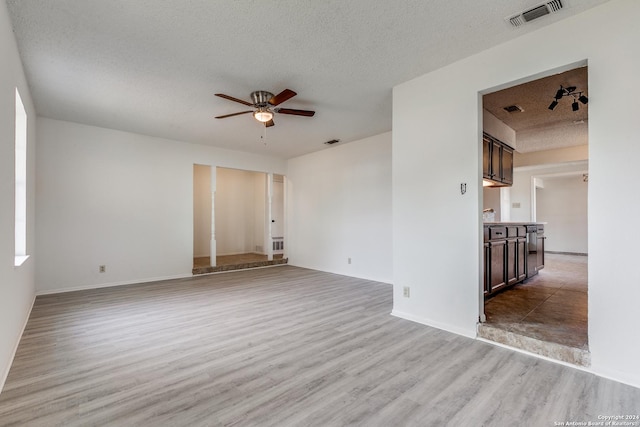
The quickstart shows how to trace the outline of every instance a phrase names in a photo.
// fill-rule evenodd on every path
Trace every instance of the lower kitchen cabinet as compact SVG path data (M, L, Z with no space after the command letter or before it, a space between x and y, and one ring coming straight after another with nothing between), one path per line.
M514 284L518 281L517 278L517 263L516 259L517 253L517 239L511 238L506 240L505 268L507 277L506 276L506 281L508 285Z
M496 225L486 225L484 232L484 266L485 270L483 290L484 295L488 296L508 286L517 284L528 278L528 254L527 227L523 224L500 225L496 222ZM536 264L544 263L544 236L538 235L537 240L538 249Z
M544 268L544 262L545 264L544 255L544 250L546 237L544 235L544 229L538 227L537 240L537 270Z
M521 282L527 278L527 244L526 237L519 237L517 240L517 276L517 282Z
M488 260L489 270L489 292L493 292L507 285L505 271L506 240L498 240L489 242L489 256Z

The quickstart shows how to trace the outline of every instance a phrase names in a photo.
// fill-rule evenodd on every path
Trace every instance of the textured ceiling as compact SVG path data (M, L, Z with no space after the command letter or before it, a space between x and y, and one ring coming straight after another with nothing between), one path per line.
M391 87L452 62L587 9L607 0L565 0L566 9L516 29L505 23L504 18L541 2L537 0L451 0L447 1L329 0L323 1L299 0L205 0L195 1L173 0L6 0L38 115L167 138L289 158L325 148L324 141L336 138L347 142L391 130ZM311 109L317 112L314 118L276 115L276 126L266 129L266 145L261 142L265 129L248 114L221 120L212 117L244 110L245 106L213 96L220 92L247 100L253 90L268 90L276 94L287 87L299 94L280 106L290 108Z
M548 108L560 86L567 87L576 87L576 92L581 92L588 97L588 72L585 66L485 95L483 99L483 108L516 131L516 149L520 152L528 152L588 144L588 104L579 103L579 111L573 111L571 105L574 100L574 96L564 96L553 111ZM504 107L516 105L524 110L511 113L505 111Z

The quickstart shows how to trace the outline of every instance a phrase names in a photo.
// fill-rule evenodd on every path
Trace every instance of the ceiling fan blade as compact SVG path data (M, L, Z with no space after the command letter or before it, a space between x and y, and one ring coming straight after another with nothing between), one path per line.
M268 103L274 106L276 106L280 104L297 95L297 93L289 89L286 89L274 96L268 101Z
M265 122L265 127L271 127L275 125L274 121L272 120L274 119L272 119L267 122Z
M225 99L243 104L249 106L253 106L253 104L249 102L227 95L219 93L218 93L214 95Z
M281 108L274 110L278 113L283 114L295 115L309 117L313 117L315 113L315 111L306 110L292 109L282 108Z
M246 110L248 111L244 111L230 114L220 116L216 116L215 118L220 119L235 116L255 112L252 110Z

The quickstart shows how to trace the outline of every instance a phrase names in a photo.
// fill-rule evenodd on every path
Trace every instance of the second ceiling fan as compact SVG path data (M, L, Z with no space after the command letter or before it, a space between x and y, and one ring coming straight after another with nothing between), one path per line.
M297 95L297 93L289 89L286 89L274 96L271 92L265 91L255 91L251 93L252 102L245 101L225 94L220 93L214 94L219 97L253 107L255 109L214 117L220 119L245 114L252 113L255 119L263 123L267 128L275 125L273 119L274 113L310 117L314 116L315 111L283 108L274 108L272 111L271 107L275 107Z

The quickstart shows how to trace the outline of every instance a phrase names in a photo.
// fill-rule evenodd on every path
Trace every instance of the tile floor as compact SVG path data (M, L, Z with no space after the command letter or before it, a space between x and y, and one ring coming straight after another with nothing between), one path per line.
M216 256L216 266L211 268L210 257L198 257L194 258L193 274L202 274L225 271L237 270L260 267L275 265L286 264L288 259L284 258L282 254L275 254L272 261L268 261L267 255L263 255L251 253L222 256Z
M545 268L537 275L523 283L505 291L486 301L485 305L486 325L538 340L588 351L587 310L587 256L545 253Z
M246 254L219 256L216 257L216 265L231 265L248 263L253 262L267 261L267 255L263 255L251 253ZM194 267L207 267L211 265L210 261L210 257L195 257L194 260ZM282 254L277 254L272 258L276 259L280 259L283 257Z

